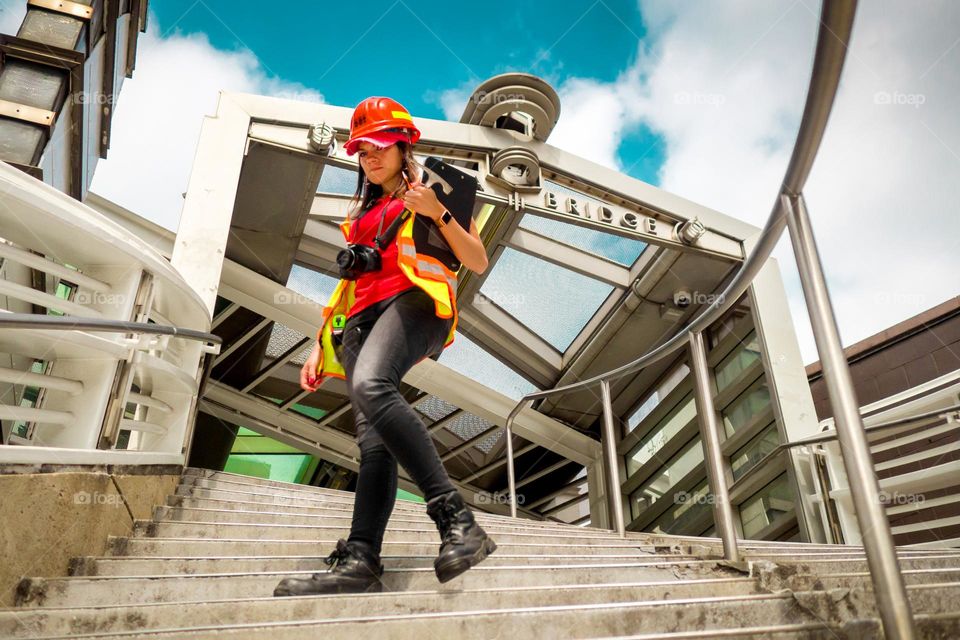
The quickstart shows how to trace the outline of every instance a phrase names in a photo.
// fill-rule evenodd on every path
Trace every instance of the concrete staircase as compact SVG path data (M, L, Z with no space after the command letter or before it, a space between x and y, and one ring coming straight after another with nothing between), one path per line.
M111 537L107 556L74 558L69 577L25 578L19 583L16 608L0 609L0 638L106 637L185 638L357 638L364 634L422 640L457 638L878 638L882 636L862 547L742 541L745 560L733 566L723 560L720 539L628 533L626 539L601 530L477 513L478 519L499 545L497 551L481 564L443 586L436 579L432 565L440 538L423 505L398 500L383 544L384 593L275 598L272 589L283 577L326 570L322 560L349 531L353 494L188 467L175 494L155 510L152 521L137 521L132 537ZM960 638L960 550L902 549L898 553L921 638Z

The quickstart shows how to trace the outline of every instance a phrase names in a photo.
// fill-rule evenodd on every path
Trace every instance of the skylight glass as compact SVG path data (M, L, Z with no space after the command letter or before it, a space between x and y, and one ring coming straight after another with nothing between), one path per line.
M576 336L612 291L612 286L508 247L500 256L480 290L481 294L494 302L559 351L564 352ZM486 304L481 298L473 302L476 307Z
M452 344L443 351L438 362L478 382L515 400L519 400L523 395L540 390L525 378L489 353L458 331Z

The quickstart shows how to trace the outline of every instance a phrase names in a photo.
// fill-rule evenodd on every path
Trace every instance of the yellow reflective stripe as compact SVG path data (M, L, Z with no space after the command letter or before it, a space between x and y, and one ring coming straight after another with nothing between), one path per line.
M416 263L417 267L420 272L428 272L437 274L443 277L447 282L451 286L452 290L456 290L457 282L456 278L449 277L443 268L427 261L418 259Z
M392 116L395 118L405 119L412 122L412 118L410 114L406 112L402 111L391 111Z

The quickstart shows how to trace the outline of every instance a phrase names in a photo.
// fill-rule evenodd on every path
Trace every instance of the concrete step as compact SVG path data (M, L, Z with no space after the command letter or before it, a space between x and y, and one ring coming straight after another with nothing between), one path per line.
M171 514L178 513L173 509L194 510L202 512L229 512L243 514L238 521L252 521L260 522L277 515L277 522L286 521L287 517L309 518L314 517L348 519L352 519L353 503L317 506L294 506L261 502L209 499L178 495L167 496L166 504L156 508L167 507L163 512ZM473 509L475 517L485 528L497 526L519 528L530 531L563 532L571 532L578 535L616 535L611 530L532 520L521 518L515 519L494 517ZM420 523L435 527L433 520L423 511L418 513L402 512L395 509L391 516L390 522L399 522ZM230 519L225 513L213 519ZM647 539L632 535L631 539Z
M272 596L273 589L282 578L290 576L310 576L311 572L261 572L184 575L24 578L17 587L17 606L84 606L126 604L138 602L172 602L197 600ZM383 578L385 589L391 591L428 590L457 591L466 589L532 586L606 584L645 581L671 582L684 579L742 577L742 573L705 561L690 561L678 563L665 562L659 566L639 566L629 563L600 563L593 565L478 565L447 583L439 584L432 568L385 568Z
M108 637L167 638L242 638L301 639L311 635L321 635L326 639L363 637L375 632L377 636L400 640L431 638L481 638L502 637L504 629L509 629L511 636L522 638L563 638L587 635L602 636L618 636L640 629L665 632L686 628L709 629L731 629L746 625L760 626L776 619L780 624L817 623L816 619L796 604L792 594L757 594L661 601L598 602L582 604L471 610L451 610L416 613L373 615L246 624L222 620L204 627L181 626L160 631L140 629ZM106 634L72 636L85 638L106 637Z
M289 524L298 525L341 525L349 528L352 520L352 507L348 510L337 509L319 510L312 513L295 513L271 511L251 511L231 509L198 508L158 506L154 508L153 521L184 521L222 523ZM615 533L604 530L592 529L547 527L520 519L508 522L487 519L475 514L479 523L489 532L498 531L514 531L556 533L572 533L576 535L599 535L613 537ZM428 516L414 517L394 512L388 521L388 527L399 526L426 530L437 531L436 524Z
M229 488L219 487L178 485L174 495L186 498L254 503L286 507L348 511L353 512L353 496L332 498L323 496L298 495L288 491L278 493L258 491L255 487ZM525 519L516 519L483 512L475 505L469 505L481 523L491 523L500 522L504 524L528 523L533 526L562 531L570 531L583 533L600 532L609 533L609 530ZM423 505L404 505L399 499L394 506L394 514L405 517L410 517L432 523ZM647 534L627 532L627 537L642 539L648 538ZM178 501L174 498L167 501L169 505Z
M836 571L841 566L845 572L848 566L859 566L866 567L866 558L863 554L838 556L831 554L803 555L791 554L749 553L744 555L744 559L753 561L767 560L781 564L801 564L809 568L810 573L819 573L829 571ZM898 555L899 565L903 568L927 568L960 569L960 560L953 555L935 556L916 556L902 553Z
M832 624L826 625L820 622L782 625L770 624L759 626L745 626L738 629L717 629L661 633L657 632L618 636L614 638L607 636L591 636L582 640L769 640L874 640L883 637L881 622L875 618L865 618L844 625ZM960 615L950 614L916 614L914 620L918 640L952 640L960 637Z
M204 490L245 497L251 501L261 501L251 496L268 496L278 499L284 499L280 503L307 506L315 505L352 507L354 494L351 492L322 493L296 488L300 485L291 485L287 488L265 487L250 483L237 482L218 479L197 478L190 480L184 480L177 486L176 495L205 495ZM426 517L426 505L398 499L395 504L395 511ZM514 521L507 515L496 514L483 511L483 503L467 503L480 515L491 520ZM561 528L574 528L588 531L591 527L584 527L546 520L536 520L522 518L526 522ZM639 536L643 534L632 532Z
M88 557L74 558L70 566L70 575L81 576L181 574L240 572L326 570L322 555L281 556L254 555L250 556L193 557L189 556ZM484 561L485 566L562 564L567 565L615 563L662 564L665 557L641 552L630 554L524 554L506 553L499 549ZM835 573L862 572L869 570L865 560L822 560L777 561L783 565L796 565L799 571L817 574L829 572ZM416 555L384 555L381 559L385 567L398 568L431 567L435 554ZM958 569L957 564L947 560L917 558L901 560L900 569ZM668 560L686 561L701 559L695 556L669 555Z
M202 539L192 538L161 538L108 536L107 556L182 556L197 557L262 555L265 551L274 555L325 556L333 550L337 541L337 536L324 535L300 540ZM543 554L575 554L583 555L629 553L647 554L643 547L629 541L615 540L586 545L557 543L547 544L540 542L505 542L497 540L498 547L496 553L512 553L524 555ZM383 541L383 555L435 555L439 548L439 539L428 541ZM663 557L674 557L664 553Z
M157 507L154 512L154 521L173 522L187 521L217 523L238 523L272 525L288 524L301 526L306 525L336 526L349 529L353 512L337 512L345 515L298 514L271 512L253 512L222 509L171 507ZM745 557L752 559L764 559L788 561L811 558L827 557L841 559L865 559L864 552L839 548L828 551L806 551L786 550L776 553L766 552L767 546L761 549L751 545L745 545L742 551ZM552 532L556 529L546 529L534 526L526 527L523 520L507 524L480 522L489 534L524 532ZM432 520L417 519L394 515L388 522L388 528L414 529L435 532L436 527ZM960 566L960 554L939 554L906 550L900 550L899 557L904 558L934 557L945 564L939 566ZM722 556L722 549L707 548L705 555Z
M380 594L250 598L227 600L205 600L188 603L160 603L66 608L48 607L0 612L0 637L77 634L96 628L99 632L164 628L174 619L178 625L211 625L223 620L244 623L383 615L410 612L495 609L505 607L555 606L564 604L659 600L706 597L722 594L728 596L758 594L755 580L748 578L731 578L715 580L689 580L669 582L639 582L609 585L530 587L518 587L441 592L437 590L386 592Z
M183 521L172 521L154 522L147 520L137 520L134 525L134 536L224 539L259 539L264 540L307 539L349 536L349 524L333 525L312 525L233 523L218 523ZM629 542L636 540L617 538L615 534L572 535L567 532L552 533L497 530L493 529L490 536L497 542L538 542L546 544L576 544L580 545L601 544L617 540ZM405 541L440 542L440 536L435 526L432 531L425 527L395 527L386 529L384 540Z
M195 557L89 557L75 558L71 561L70 576L142 575L257 572L322 571L327 569L322 556L297 556ZM484 566L565 565L626 564L662 566L664 560L656 555L646 554L599 554L589 555L567 554L503 554L498 547L498 551L484 560ZM429 568L433 566L434 555L382 556L381 561L386 568ZM698 560L691 556L669 556L669 560Z

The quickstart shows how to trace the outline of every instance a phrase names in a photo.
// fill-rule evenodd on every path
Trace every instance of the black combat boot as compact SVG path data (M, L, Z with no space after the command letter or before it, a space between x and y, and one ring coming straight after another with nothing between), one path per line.
M383 567L378 556L369 545L361 542L348 542L341 538L336 545L336 549L323 561L332 568L325 572L314 573L308 578L284 578L274 590L273 596L293 596L323 594L381 592L383 588L380 578L383 572Z
M436 524L442 540L438 557L434 561L435 571L441 583L449 581L485 559L497 546L475 520L472 512L465 504L460 494L455 491L431 499L427 504L427 512Z

